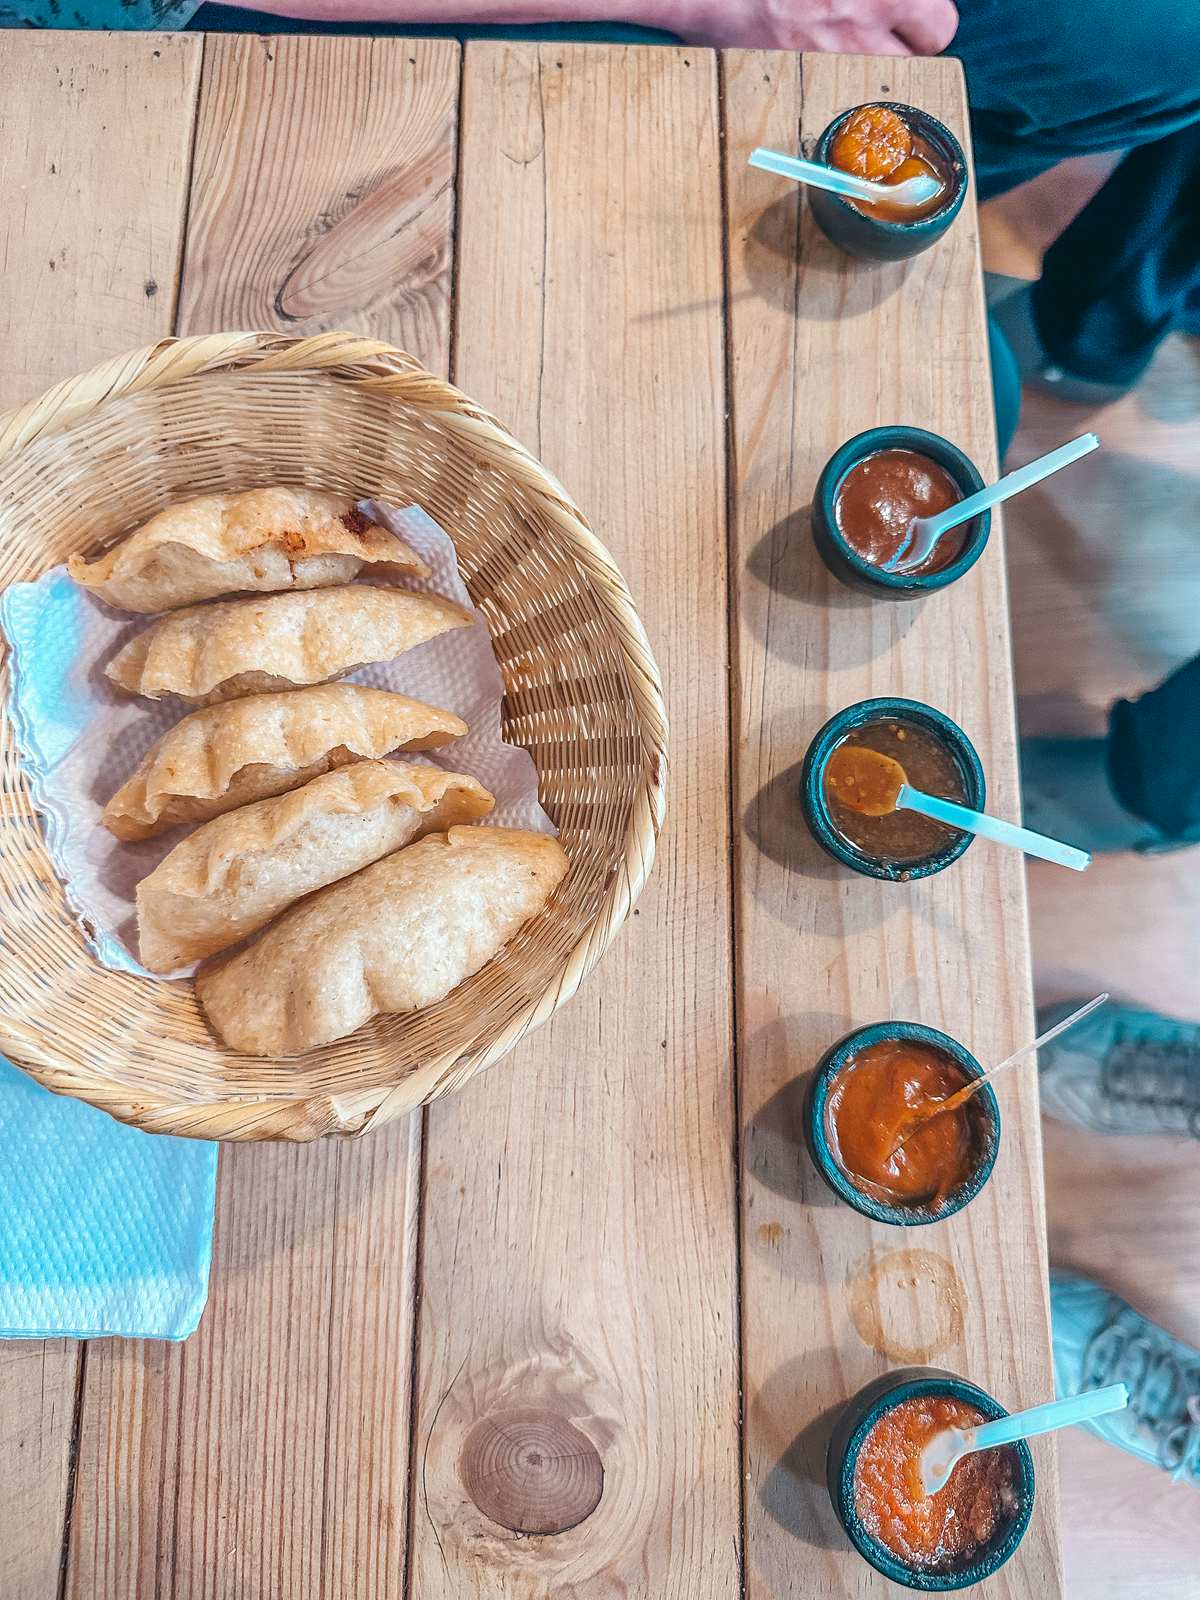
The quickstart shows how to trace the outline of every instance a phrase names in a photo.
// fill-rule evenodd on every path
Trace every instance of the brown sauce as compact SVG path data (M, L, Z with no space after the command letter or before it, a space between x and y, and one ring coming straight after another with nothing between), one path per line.
M868 1432L856 1460L854 1486L856 1511L866 1531L908 1567L931 1572L955 1571L967 1566L1016 1512L1018 1471L1014 1452L1008 1447L981 1451L960 1460L946 1485L934 1496L925 1496L918 1467L924 1447L945 1428L970 1428L989 1420L977 1407L946 1395L912 1397L883 1412Z
M886 449L871 453L851 469L838 487L834 507L835 523L843 539L862 560L880 567L899 552L913 518L934 515L964 498L950 472L928 457L907 449ZM949 566L963 551L967 528L950 529L913 573L935 573Z
M825 1107L826 1134L833 1158L855 1188L884 1204L936 1210L967 1180L978 1163L983 1147L981 1119L973 1101L917 1126L913 1114L930 1110L967 1084L969 1076L951 1056L935 1046L915 1041L884 1040L852 1056L832 1080Z
M821 783L833 828L846 842L875 859L897 864L914 864L942 851L962 836L960 830L907 810L872 816L863 812L858 790L845 788L838 775L848 753L859 747L879 752L900 764L911 787L932 795L961 803L968 803L965 782L956 757L945 744L917 722L894 718L881 718L853 730L837 743L827 760Z

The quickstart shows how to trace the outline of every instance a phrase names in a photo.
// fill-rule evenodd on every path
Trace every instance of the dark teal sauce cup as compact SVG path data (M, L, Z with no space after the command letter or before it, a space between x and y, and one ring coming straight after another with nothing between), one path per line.
M993 1575L1014 1554L1029 1524L1035 1497L1035 1477L1031 1453L1023 1441L1004 1447L1014 1453L1016 1508L1001 1524L990 1542L974 1553L958 1570L932 1571L908 1566L868 1532L855 1507L855 1475L859 1452L871 1427L884 1412L910 1398L941 1394L973 1405L991 1421L1009 1414L996 1400L975 1385L949 1372L925 1366L895 1370L869 1383L848 1402L834 1425L826 1457L827 1483L835 1514L853 1545L870 1565L894 1583L923 1592L944 1592L964 1589Z
M962 730L942 713L923 703L895 697L881 697L856 703L840 711L823 726L810 745L803 761L800 784L800 804L806 823L817 842L835 860L861 874L883 880L901 882L927 877L948 868L969 848L974 835L959 831L947 844L931 855L912 861L896 862L873 856L846 840L835 828L825 797L824 773L831 751L846 734L868 723L888 718L917 724L944 745L954 757L962 779L966 806L982 811L987 795L982 766L976 751Z
M967 164L961 145L948 128L924 111L898 102L869 102L897 112L917 136L926 141L934 153L934 164L948 187L944 203L930 215L912 222L889 221L867 215L848 200L811 186L808 190L813 217L830 241L846 254L877 263L911 258L929 248L943 236L961 209L967 189ZM863 107L852 107L835 119L821 134L812 156L819 163L829 166L832 146L846 120Z
M925 456L941 466L957 484L962 500L984 488L984 481L974 463L950 441L929 431L903 425L889 425L872 428L846 441L825 465L817 481L812 503L811 524L814 543L825 565L846 586L889 600L912 600L944 588L963 576L983 554L991 528L990 510L981 513L956 532L963 541L959 555L942 569L922 574L891 573L867 561L848 544L838 529L835 511L837 496L846 477L862 460L882 450L903 449Z
M874 1221L906 1227L940 1222L962 1210L980 1191L990 1176L999 1151L1001 1124L998 1102L990 1085L977 1092L966 1108L971 1119L977 1153L976 1162L966 1180L949 1194L938 1208L886 1204L857 1188L835 1159L828 1138L827 1109L832 1082L853 1056L873 1045L890 1041L911 1041L928 1045L946 1053L969 1079L982 1077L984 1069L973 1055L951 1037L935 1029L911 1022L886 1021L855 1030L837 1043L822 1058L807 1088L804 1113L804 1134L813 1163L830 1189L844 1202Z

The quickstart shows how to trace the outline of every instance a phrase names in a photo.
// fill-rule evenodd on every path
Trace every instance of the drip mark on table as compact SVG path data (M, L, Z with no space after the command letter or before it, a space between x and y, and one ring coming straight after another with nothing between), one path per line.
M962 1332L967 1304L967 1293L953 1265L945 1258L929 1250L916 1248L883 1252L876 1249L854 1263L844 1280L848 1315L863 1342L879 1354L900 1364L925 1363L957 1342ZM926 1338L917 1341L890 1326L894 1316L885 1310L885 1301L893 1308L902 1307L905 1322L929 1330Z

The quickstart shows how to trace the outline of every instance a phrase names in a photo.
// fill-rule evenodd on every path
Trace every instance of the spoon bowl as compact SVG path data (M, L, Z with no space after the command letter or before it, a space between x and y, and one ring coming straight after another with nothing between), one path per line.
M907 780L904 768L895 758L864 745L841 745L834 750L827 763L826 780L837 791L839 800L851 810L868 817L880 817L897 810L898 797Z

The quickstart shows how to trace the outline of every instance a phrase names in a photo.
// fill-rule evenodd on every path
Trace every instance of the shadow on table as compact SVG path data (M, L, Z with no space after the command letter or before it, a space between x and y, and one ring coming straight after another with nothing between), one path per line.
M815 1172L804 1138L805 1100L813 1073L807 1071L783 1085L746 1124L743 1131L746 1173L782 1197L807 1206L834 1208L842 1204Z
M775 1079L781 1071L795 1071L747 1120L741 1133L745 1175L773 1193L798 1204L830 1207L842 1204L817 1174L807 1149L804 1132L805 1100L811 1079L823 1054L851 1029L847 1018L828 1013L782 1015L771 1019L748 1040L742 1052L743 1071L748 1062Z
M785 1532L818 1550L845 1550L846 1541L830 1502L825 1481L825 1460L829 1437L843 1401L828 1406L796 1434L788 1434L788 1420L805 1408L811 1394L840 1395L843 1381L836 1351L829 1347L810 1351L783 1364L767 1380L751 1402L748 1430L752 1450L758 1452L766 1445L776 1459L757 1489L757 1500L763 1511Z
M797 904L796 931L846 938L879 926L901 907L897 898L890 905L881 890L891 887L853 874L822 851L804 823L799 800L802 763L797 762L768 781L746 806L741 821L747 837L758 850L787 871L835 890L843 885L845 893L806 894ZM754 894L775 916L786 915L787 905L781 906L781 887L775 874L766 875L761 886L753 868L744 876Z
M801 201L799 190L793 190L762 211L747 234L744 250L745 275L760 297L806 321L838 321L870 313L899 290L905 277L905 263L873 264L852 259L829 243Z
M225 1144L218 1167L217 1214L209 1307L203 1324L228 1317L235 1323L246 1313L242 1298L251 1284L254 1296L295 1295L298 1303L320 1300L384 1299L399 1292L412 1273L410 1216L412 1164L418 1158L410 1119L405 1116L360 1139L328 1138L305 1143L287 1141ZM360 1226L372 1229L370 1286L365 1288L358 1253L346 1247L348 1230Z
M793 606L761 605L751 583L743 589L741 616L770 654L791 664L814 668L812 640L819 633L825 654L820 666L830 672L864 664L892 648L914 622L920 606L875 599L846 587L832 575L818 556L811 537L811 506L790 513L767 531L751 550L745 569L746 578L784 600L796 602Z

